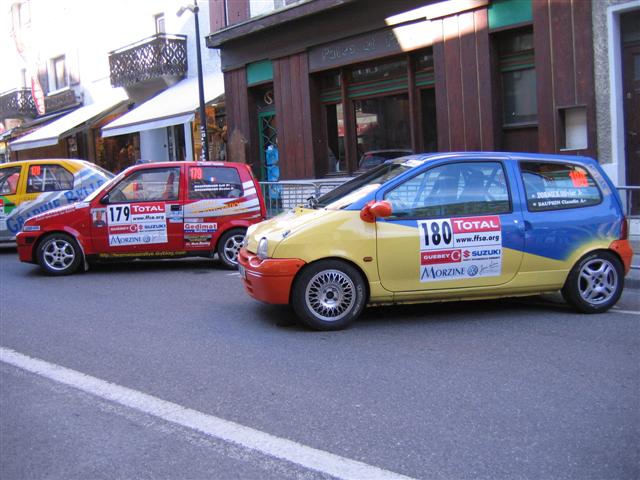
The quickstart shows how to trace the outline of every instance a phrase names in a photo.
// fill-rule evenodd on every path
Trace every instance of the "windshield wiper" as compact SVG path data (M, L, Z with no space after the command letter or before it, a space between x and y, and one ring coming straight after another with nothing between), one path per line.
M317 209L319 204L318 200L315 195L312 195L306 199L307 205L309 208L313 209Z

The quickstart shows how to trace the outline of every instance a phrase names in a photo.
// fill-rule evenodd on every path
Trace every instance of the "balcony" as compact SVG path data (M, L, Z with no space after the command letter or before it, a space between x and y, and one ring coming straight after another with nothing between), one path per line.
M185 76L187 72L187 51L186 36L161 33L109 53L110 77L112 87L130 87L143 83L156 81L160 79L171 80L176 80Z
M34 118L37 114L35 103L30 89L26 88L19 88L0 94L0 118Z
M82 104L82 99L78 97L73 89L67 89L48 94L45 98L45 110L47 114L77 106Z

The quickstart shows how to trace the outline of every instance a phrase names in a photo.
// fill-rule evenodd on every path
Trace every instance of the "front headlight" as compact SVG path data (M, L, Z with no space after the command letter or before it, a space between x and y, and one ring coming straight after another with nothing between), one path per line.
M259 241L257 249L256 254L259 258L263 260L267 258L268 258L268 243L267 239L263 237Z

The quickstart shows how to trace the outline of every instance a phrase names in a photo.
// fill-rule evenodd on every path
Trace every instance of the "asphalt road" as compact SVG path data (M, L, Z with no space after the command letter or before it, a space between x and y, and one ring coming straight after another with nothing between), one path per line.
M36 266L18 263L15 249L0 250L0 349L43 360L52 373L62 367L104 382L103 389L126 387L136 394L188 408L197 423L220 418L251 429L248 436L265 432L281 440L334 455L328 459L351 459L384 472L426 479L638 479L640 468L640 290L626 290L616 309L601 315L576 315L555 297L369 309L348 331L316 333L297 325L289 308L261 305L242 291L238 276L209 261L163 261L95 267L86 273L60 278L44 277ZM0 475L1 479L78 478L256 478L327 478L332 473L287 453L279 457L219 437L203 429L167 419L151 409L136 409L0 360Z

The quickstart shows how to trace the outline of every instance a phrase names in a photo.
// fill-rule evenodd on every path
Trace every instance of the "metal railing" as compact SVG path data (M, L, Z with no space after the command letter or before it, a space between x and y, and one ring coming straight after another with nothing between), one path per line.
M188 66L187 59L187 39L185 35L175 35L164 33L160 33L109 53L110 77L112 87L125 87L167 76L182 77L186 75Z
M329 192L346 181L348 179L333 179L329 180L291 181L265 182L260 182L260 184L267 209L267 216L270 218L282 212L306 203L307 199L312 196L318 197Z
M622 201L626 216L631 219L640 219L640 186L618 186L617 189Z

